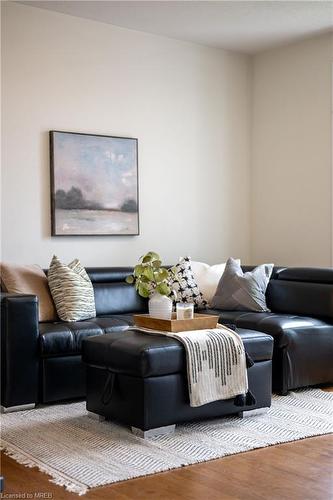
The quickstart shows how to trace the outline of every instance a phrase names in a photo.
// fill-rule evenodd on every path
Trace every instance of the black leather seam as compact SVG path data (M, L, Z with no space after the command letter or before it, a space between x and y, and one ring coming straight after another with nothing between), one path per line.
M175 345L168 346L170 345L166 345L158 347L148 348L150 347L144 348L141 352L141 354L151 353L155 353L153 352L156 351L168 349L174 349L179 350L179 346L181 347L182 352L184 349L181 343L177 346Z
M243 335L241 338L243 341L246 340L259 340L263 342L266 342L269 337L269 339L273 339L273 337L269 334L267 334L263 332L263 334L262 335L250 336L248 337Z
M68 328L68 332L70 333L72 340L71 344L72 348L72 351L75 352L76 350L77 344L74 332L69 325L65 324L66 328Z

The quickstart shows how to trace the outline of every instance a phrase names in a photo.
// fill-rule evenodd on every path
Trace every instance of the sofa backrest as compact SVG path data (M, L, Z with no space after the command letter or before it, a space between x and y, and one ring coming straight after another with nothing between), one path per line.
M295 268L275 267L267 289L266 297L268 306L273 312L318 317L333 321L333 268ZM140 297L133 286L125 282L126 277L134 272L132 267L88 267L86 270L93 284L94 289L97 315L137 313L146 313L148 308L148 300ZM255 266L241 266L244 272L252 270Z
M147 300L140 297L136 291L134 286L130 285L125 282L126 277L133 272L133 267L88 267L86 270L92 282L94 289L96 309L96 316L110 314L125 314L134 312L139 313L147 312Z
M333 268L285 268L277 272L274 279L271 279L267 289L266 297L268 306L273 312L309 316L333 320Z
M96 312L97 316L111 314L125 314L134 312L139 313L145 313L148 309L148 300L140 297L136 291L134 286L126 283L125 280L127 276L133 273L133 267L87 267L86 270L92 282L94 290L95 298ZM252 270L255 266L242 266L244 271ZM280 268L274 268L273 277L278 272ZM164 266L168 268L172 266Z

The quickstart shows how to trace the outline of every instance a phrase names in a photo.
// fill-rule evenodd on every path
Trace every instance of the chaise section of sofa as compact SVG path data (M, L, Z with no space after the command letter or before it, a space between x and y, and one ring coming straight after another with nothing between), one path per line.
M239 328L249 328L269 334L274 337L273 371L273 389L283 394L289 390L301 387L333 382L333 269L297 268L285 268L277 271L269 283L266 295L267 303L271 313L260 313L241 311L223 311L213 310L207 311L213 314L219 314L221 323L233 323Z

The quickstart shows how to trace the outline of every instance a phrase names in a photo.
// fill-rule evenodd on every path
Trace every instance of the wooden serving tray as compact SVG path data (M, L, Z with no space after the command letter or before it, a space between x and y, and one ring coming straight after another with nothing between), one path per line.
M143 314L133 315L134 322L135 326L147 328L155 330L177 333L185 331L197 330L211 328L215 328L218 322L219 316L215 315L199 314L195 313L193 319L176 320L176 313L173 313L171 321L152 317L148 314Z

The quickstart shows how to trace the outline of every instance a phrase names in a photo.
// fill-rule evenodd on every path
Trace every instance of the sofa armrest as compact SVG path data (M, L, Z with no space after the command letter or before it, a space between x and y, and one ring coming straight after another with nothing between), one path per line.
M38 298L33 295L28 295L1 293L1 405L7 408L12 406L16 406L35 403L38 401L38 377L39 365L38 342L39 331L38 324Z

